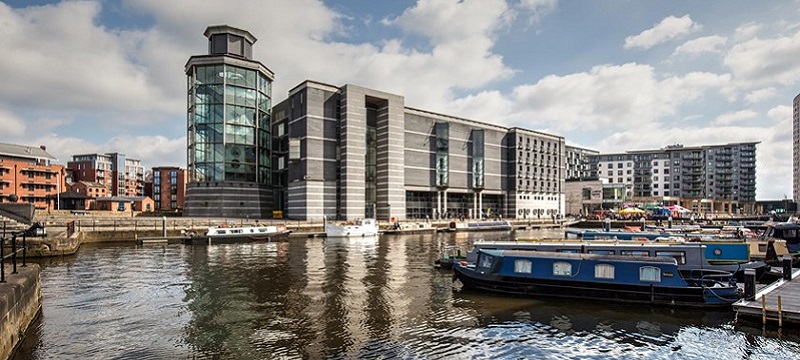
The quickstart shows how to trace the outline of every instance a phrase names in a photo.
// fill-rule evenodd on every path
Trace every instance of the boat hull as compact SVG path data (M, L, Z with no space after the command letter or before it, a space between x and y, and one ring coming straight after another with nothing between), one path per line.
M290 231L281 231L279 232L253 235L245 234L217 235L206 235L192 236L184 240L185 244L193 245L214 244L230 244L237 243L260 242L268 242L283 241L287 240L290 233Z
M567 298L658 305L697 307L729 307L734 302L739 299L738 295L715 293L713 288L695 287L671 287L605 283L597 283L585 281L567 281L533 278L516 278L493 274L482 274L462 265L454 265L454 279L458 279L465 288L507 295L539 297Z

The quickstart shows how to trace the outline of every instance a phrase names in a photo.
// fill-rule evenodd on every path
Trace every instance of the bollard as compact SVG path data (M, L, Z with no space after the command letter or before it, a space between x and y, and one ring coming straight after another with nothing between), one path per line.
M744 298L749 301L755 300L756 278L756 269L745 269L744 274Z
M167 235L167 233L166 224L167 220L166 216L162 216L162 235L165 239Z
M783 275L783 279L788 281L792 279L792 256L790 255L784 255L782 259Z
M604 222L605 226L605 231L608 232L610 231L611 225L611 220L610 218L606 218Z

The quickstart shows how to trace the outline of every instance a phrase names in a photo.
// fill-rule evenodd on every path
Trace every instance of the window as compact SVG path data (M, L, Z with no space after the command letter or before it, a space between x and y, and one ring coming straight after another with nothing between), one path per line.
M607 264L596 264L595 267L595 278L610 279L614 279L615 276L614 271L615 269L613 265Z
M517 273L531 273L532 271L532 262L529 260L517 259L519 260L515 260L514 267L514 272Z
M493 257L489 255L485 254L481 254L478 264L479 267L490 268L492 265L493 261Z
M661 273L660 268L651 266L641 266L640 269L640 281L661 282Z
M685 252L679 251L656 251L656 257L661 257L672 258L676 259L677 263L680 264L686 264L686 257Z
M647 257L649 256L649 252L645 250L623 250L619 253L624 256L630 256Z
M555 262L553 265L553 274L559 276L571 276L572 274L572 266L571 264L567 262L559 261L560 262Z
M614 255L614 250L588 250L587 252L591 254Z

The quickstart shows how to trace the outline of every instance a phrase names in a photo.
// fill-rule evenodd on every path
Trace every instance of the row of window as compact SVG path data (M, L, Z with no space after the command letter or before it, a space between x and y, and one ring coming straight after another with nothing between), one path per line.
M661 282L661 269L653 266L641 266L639 269L639 280L649 282ZM615 266L610 264L597 264L594 268L594 277L598 279L615 279ZM552 275L559 276L573 276L572 263L560 261L553 263ZM532 273L532 260L518 259L514 263L514 273L528 274ZM481 266L490 267L492 258L487 256L481 258L489 264L481 264Z

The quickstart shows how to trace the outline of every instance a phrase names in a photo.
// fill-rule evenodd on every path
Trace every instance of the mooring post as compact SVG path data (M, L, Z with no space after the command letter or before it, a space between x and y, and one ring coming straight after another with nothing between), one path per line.
M792 279L792 256L790 255L784 255L782 259L783 275L783 279L788 281Z
M744 274L744 296L746 300L751 301L755 300L756 278L756 269L745 269Z
M167 220L166 216L162 216L162 235L165 239L167 235L167 233L166 224Z

